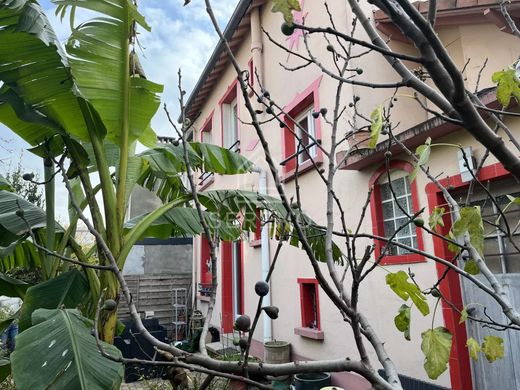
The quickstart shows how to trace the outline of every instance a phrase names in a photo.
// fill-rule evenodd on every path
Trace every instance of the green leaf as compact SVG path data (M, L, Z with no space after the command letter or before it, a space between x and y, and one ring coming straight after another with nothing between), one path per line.
M467 260L464 266L464 271L472 275L476 275L480 273L480 270L478 265L476 261L472 259L468 259L470 260Z
M479 344L475 339L470 337L467 340L466 346L468 349L469 354L472 359L476 361L478 360L478 354L481 350L481 348Z
M452 243L448 241L448 248L451 252L456 253L456 254L461 252L461 247ZM448 238L451 240L456 242L457 240L457 239L451 230L450 230L446 236L446 238Z
M3 88L0 103L0 121L6 125L32 145L38 144L57 132L66 131L84 140L88 140L88 132L74 91L66 57L48 19L36 1L19 0L17 1L2 1L0 9L0 78L9 88Z
M479 253L483 257L484 243L484 230L480 207L478 206L474 206L472 207L464 207L460 209L460 218L453 224L452 231L456 238L460 238L467 232L469 235L471 243Z
M503 338L496 336L485 336L482 345L482 351L485 355L489 362L494 362L495 360L504 358L504 353Z
M30 285L24 282L10 277L0 272L0 294L5 296L12 297L24 298L26 291L30 286Z
M28 232L28 225L33 229L38 229L46 226L46 216L43 210L24 199L18 194L6 191L0 191L0 246L7 246L15 241ZM15 213L18 209L23 210L23 219Z
M459 324L460 324L464 323L467 320L468 316L467 308L465 306L461 312L460 318L459 320Z
M382 105L378 105L372 112L370 116L371 120L371 131L370 140L368 144L368 148L375 149L383 126L383 109Z
M13 190L9 182L1 175L0 176L0 190L12 192Z
M408 274L403 271L399 271L396 273L388 273L386 276L386 282L393 291L401 298L405 301L407 301L409 297L424 316L428 315L430 311L426 298L419 288L415 284L408 281Z
M421 348L425 356L425 360L424 367L430 379L436 379L447 369L452 343L452 336L448 329L441 327L436 327L438 328L428 330L422 333L422 341Z
M128 142L130 143L138 139L146 146L154 146L156 142L155 136L149 125L160 104L160 97L163 87L137 75L131 75L129 37L133 21L143 20L130 0L100 0L96 1L54 0L62 12L70 6L94 9L103 15L80 24L74 28L66 46L73 78L80 95L92 105L106 128L108 140L119 145L120 139L124 133L128 134Z
M124 370L123 365L102 356L91 333L91 324L76 310L56 309L52 310L40 309L33 313L32 320L33 326L19 335L16 340L16 350L11 354L12 370L14 379L18 388L23 389L61 389L102 390L119 388ZM103 349L109 354L117 358L121 357L120 351L112 345L102 342Z
M516 74L515 69L506 69L506 70L495 72L492 76L492 81L497 84L497 89L496 93L497 99L502 106L505 107L509 106L511 98L515 98L518 103L520 103L520 82Z
M29 288L26 293L19 322L20 329L23 331L29 328L31 324L31 317L34 311L41 308L48 309L56 309L63 306L66 308L76 308L79 304L83 302L88 292L88 283L84 275L79 270L72 270L52 279Z
M507 195L508 199L509 199L510 203L520 205L520 197L514 197L510 195Z
M394 318L394 322L396 327L399 331L403 332L406 340L410 341L410 330L411 312L410 307L403 303L399 310L399 314Z
M418 156L418 160L415 164L414 169L408 177L409 181L412 182L414 181L421 167L428 163L430 155L431 149L431 139L432 138L428 137L425 143L416 148L415 154Z
M444 224L443 217L445 213L445 208L443 207L435 207L433 211L429 217L429 226L431 230L435 230L437 226L444 227Z
M272 8L272 12L279 12L283 14L284 19L287 24L291 26L293 23L293 17L292 10L298 11L302 11L298 0L273 0L274 4Z
M2 357L0 357L0 382L3 382L11 373L11 363L9 359Z

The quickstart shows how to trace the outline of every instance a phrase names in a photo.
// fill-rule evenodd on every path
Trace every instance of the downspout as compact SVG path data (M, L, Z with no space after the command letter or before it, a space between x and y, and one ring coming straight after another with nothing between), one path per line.
M270 266L269 233L267 224L263 225L261 233L261 254L262 276L262 280L266 280ZM259 174L259 184L258 191L260 195L267 195L267 173L265 169L255 166L252 170ZM272 339L272 321L268 315L264 312L263 315L263 336L264 342L271 341ZM271 287L268 294L263 299L263 306L271 306Z
M263 85L264 81L263 52L263 46L261 24L261 6L254 6L250 12L251 42L251 49L254 71L256 70L255 74L250 76L254 78L254 85L256 90L259 84ZM261 232L261 252L262 274L262 280L266 279L269 271L270 265L269 237L268 226L264 225ZM260 195L267 195L267 174L266 170L256 165L252 170L259 174L259 184L258 191ZM263 312L263 336L264 342L272 341L272 320ZM263 299L263 306L271 306L271 287L269 292ZM259 105L254 98L252 103ZM258 80L256 77L258 74Z

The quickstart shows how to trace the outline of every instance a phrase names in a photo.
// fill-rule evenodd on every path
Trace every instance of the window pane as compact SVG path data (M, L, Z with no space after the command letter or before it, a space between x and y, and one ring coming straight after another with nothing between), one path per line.
M402 238L397 241L400 243L409 246L411 246L412 242L410 238ZM410 252L404 248L399 248L398 252L400 253L398 254L406 254Z
M410 224L407 224L408 220L407 218L403 218L405 219L400 219L396 221L396 224L399 229L401 226L405 226L401 228L397 234L397 237L410 236Z
M391 219L394 217L393 208L393 203L391 202L386 202L382 204L383 218L385 220Z
M395 210L396 214L396 218L397 217L407 216L406 215L404 211L409 212L408 204L406 198L399 198L401 199L397 199Z
M397 197L405 194L406 192L406 178L403 177L392 181L392 187Z
M384 234L386 237L390 237L395 231L395 226L393 221L388 221L390 222L384 222Z
M297 130L297 133L300 138L300 143L301 141L300 147L299 145L300 150L304 150L298 156L298 160L300 164L301 163L310 159L309 154L309 149L305 150L304 146L308 146L310 143L308 132L309 128L308 123L308 118L306 114L298 123L299 126ZM298 148L298 140L296 140L296 145Z
M389 185L388 183L384 183L380 185L381 195L382 200L388 200L392 198L392 196Z

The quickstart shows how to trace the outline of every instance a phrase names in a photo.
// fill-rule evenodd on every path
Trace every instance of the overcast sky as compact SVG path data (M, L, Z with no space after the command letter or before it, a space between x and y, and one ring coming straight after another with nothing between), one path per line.
M139 38L144 51L141 55L141 61L148 78L165 86L165 92L162 99L170 108L171 112L177 113L177 72L180 67L183 74L183 86L190 93L215 46L217 39L206 13L203 0L192 0L188 6L183 6L184 0L139 0L139 8L152 28L152 32L141 31ZM41 173L41 161L25 150L29 146L0 123L0 173L3 174L19 161L19 154L23 152L22 164L26 170ZM67 17L62 24L54 15L54 7L49 0L40 0L60 40L65 43L69 33ZM239 0L214 0L213 5L215 13L222 27L226 25ZM165 115L161 109L153 120L153 127L158 135L173 136L172 131L166 121ZM57 203L62 218L66 216L66 193L58 188Z

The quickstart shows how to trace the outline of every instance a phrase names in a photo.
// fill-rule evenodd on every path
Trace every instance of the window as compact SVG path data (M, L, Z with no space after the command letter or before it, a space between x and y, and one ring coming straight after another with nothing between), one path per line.
M239 115L237 89L237 80L235 80L228 89L220 102L221 112L222 134L222 146L234 151L240 151L239 144L239 132L238 119Z
M256 210L255 227L255 231L254 231L252 240L250 242L250 246L254 247L258 247L261 246L262 221L262 215L261 211L258 207Z
M510 202L508 195L514 197L520 197L520 193L518 190L518 184L512 179L507 180L491 181L484 184L486 187L495 198L496 202L492 202L485 192L478 186L474 189L471 201L471 206L480 206L482 218L484 223L485 236L484 243L484 258L491 271L498 274L513 273L520 273L520 254L516 248L520 247L520 205ZM466 203L467 191L462 191L454 197L462 204ZM511 239L506 235L508 225L511 232ZM503 216L499 211L499 207L502 212Z
M316 137L314 119L312 115L313 111L313 107L311 106L302 113L296 120L297 125L296 128L296 133L300 141L296 141L297 145L296 150L298 153L298 162L300 165L317 156L317 147L315 141Z
M413 248L418 248L417 241L417 237L415 225L410 226L408 215L414 214L410 187L407 176L394 179L390 182L380 184L382 212L383 213L384 233L385 237L392 237L395 233L395 241ZM392 246L389 249L390 255L400 255L410 253L404 248ZM392 188L395 194L395 198L392 192Z
M283 181L291 179L296 171L296 166L298 163L298 172L302 173L314 167L313 161L319 165L322 161L322 155L320 150L317 145L320 141L320 118L313 118L312 113L320 110L318 93L321 77L315 81L301 93L296 96L284 109L287 114L283 119L285 126L282 131L283 155L283 159L282 163L284 171Z
M413 170L413 166L408 162L393 160L390 163L390 181L386 172L386 166L380 167L373 175L369 183L373 188L370 201L373 230L374 235L388 238L393 237L393 241L411 248L423 250L422 230L409 221L408 215L413 215L419 208L416 182L410 183L407 175ZM426 261L423 257L404 248L394 245L387 246L385 242L374 239L375 253L376 260L384 250L386 255L381 259L381 264L395 264L412 263Z
M319 340L324 340L324 334L321 330L320 318L319 299L318 291L319 285L316 279L306 278L298 278L297 281L299 285L300 289L301 319L301 326L294 329L295 333L301 336Z

